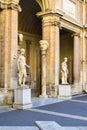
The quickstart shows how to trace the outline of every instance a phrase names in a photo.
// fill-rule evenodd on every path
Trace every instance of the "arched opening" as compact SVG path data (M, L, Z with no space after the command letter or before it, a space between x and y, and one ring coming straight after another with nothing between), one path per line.
M27 77L26 83L29 83L30 87L31 85L32 92L32 96L38 96L40 93L40 73L41 69L40 68L41 64L40 59L40 51L39 42L42 38L42 32L41 19L36 16L37 13L41 10L39 5L38 4L35 0L22 0L20 1L20 5L22 9L22 10L19 14L19 18L18 29L19 33L23 34L23 41L21 45L19 45L20 48L24 48L26 51L26 61L29 66L30 64L30 69L27 69L28 76Z
M67 79L69 84L72 84L73 82L73 60L74 56L73 58L74 44L73 37L72 36L73 32L67 29L63 28L64 29L60 30L60 71L61 69L61 64L63 61L65 56L66 57L68 58L67 66L68 64L68 71L69 71L68 75L68 79ZM60 84L61 82L61 70L60 72Z

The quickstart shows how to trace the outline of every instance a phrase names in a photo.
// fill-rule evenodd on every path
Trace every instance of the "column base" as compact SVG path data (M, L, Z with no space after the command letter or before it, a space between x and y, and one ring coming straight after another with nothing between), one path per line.
M47 88L47 93L49 97L53 97L54 98L58 97L58 91L57 93L58 85L50 84Z
M18 109L27 109L32 107L32 103L26 104L15 104L14 102L13 107L13 108Z
M64 84L66 85L59 85L59 94L58 98L60 99L67 100L72 98L71 93L71 86L69 85Z
M14 100L14 89L8 89L7 93L7 97L6 102L8 105L12 105Z
M85 90L84 90L87 94L87 83L85 86Z
M38 97L43 98L48 98L48 95L41 95Z
M77 94L82 93L82 85L79 84L81 83L75 83L71 86L71 90L72 94L77 93Z

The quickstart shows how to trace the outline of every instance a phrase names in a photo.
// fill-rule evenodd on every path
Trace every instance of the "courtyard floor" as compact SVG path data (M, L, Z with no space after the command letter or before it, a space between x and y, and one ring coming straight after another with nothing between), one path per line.
M33 98L32 103L33 101L33 107L30 109L20 110L10 109L10 108L3 110L4 109L0 109L0 130L23 130L59 130L57 129L62 130L87 130L87 94L83 94L79 95L73 96L71 100L65 100L65 101L57 99L58 98L53 99L51 98L47 99L43 99ZM45 126L46 123L46 127L42 127ZM0 108L2 107L1 105ZM52 126L54 125L55 127Z

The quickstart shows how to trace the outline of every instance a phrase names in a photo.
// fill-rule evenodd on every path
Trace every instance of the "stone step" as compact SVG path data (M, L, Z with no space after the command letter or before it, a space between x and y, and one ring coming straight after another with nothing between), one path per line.
M0 113L3 112L12 110L12 108L10 106L6 105L0 105Z
M63 127L59 125L59 124L54 121L35 121L35 122L37 126L40 130L87 130L87 127Z
M0 130L38 130L40 129L34 126L0 126Z
M58 98L39 98L35 97L35 99L33 96L32 101L32 105L33 109L35 107L37 107L50 104L57 103L63 100L59 100Z
M50 130L48 129L53 130L59 130L59 129L61 126L54 121L35 121L36 125L41 129L39 130Z

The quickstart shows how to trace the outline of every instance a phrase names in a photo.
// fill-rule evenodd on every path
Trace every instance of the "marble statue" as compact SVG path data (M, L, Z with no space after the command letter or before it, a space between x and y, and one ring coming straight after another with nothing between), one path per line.
M46 51L49 45L47 41L44 40L40 40L40 48L42 51Z
M26 71L26 67L29 68L31 67L26 64L26 60L24 55L25 53L25 49L20 49L20 52L18 58L17 63L19 74L18 73L19 81L18 79L20 87L21 85L25 85L25 83L27 75Z
M18 34L18 45L21 45L23 42L23 34Z
M62 84L68 84L67 79L68 71L67 64L68 58L66 57L64 57L64 61L62 63L61 69L62 68L61 70L62 78L61 77Z

